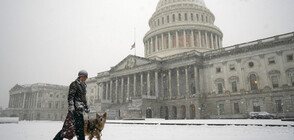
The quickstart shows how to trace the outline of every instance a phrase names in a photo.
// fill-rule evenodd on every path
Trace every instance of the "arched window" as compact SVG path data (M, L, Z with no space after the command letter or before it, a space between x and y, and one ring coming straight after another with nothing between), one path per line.
M195 119L196 114L195 116L196 113L196 110L195 105L191 105L190 108L190 119Z
M181 107L181 119L185 119L186 117L186 108L183 104Z
M174 106L172 108L172 113L171 116L172 114L172 119L177 119L177 108L178 107Z
M223 87L222 83L218 83L217 86L218 84L218 92L219 94L223 94Z
M146 118L152 118L152 110L151 109L147 109L146 112Z
M251 74L249 78L250 80L251 91L252 90L257 90L258 89L257 82L258 84L257 77L255 74Z

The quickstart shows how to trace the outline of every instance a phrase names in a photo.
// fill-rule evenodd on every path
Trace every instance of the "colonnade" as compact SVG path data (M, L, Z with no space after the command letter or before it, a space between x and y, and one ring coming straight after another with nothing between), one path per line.
M222 37L216 34L216 33L204 31L196 30L181 30L179 31L172 31L160 34L155 36L148 39L144 42L145 46L145 55L147 56L153 53L154 52L158 52L158 51L170 49L175 48L200 48L210 50L222 48Z
M19 93L21 94L16 94L10 95L9 102L9 108L37 108L37 104L38 98L39 93Z
M133 74L126 75L113 78L110 80L98 83L98 89L100 97L100 100L106 101L110 101L114 103L126 103L135 98L160 99L170 100L175 99L187 98L191 95L195 94L200 92L199 82L199 71L197 65L192 65L190 66L183 66L175 68L164 70L153 70L141 72Z

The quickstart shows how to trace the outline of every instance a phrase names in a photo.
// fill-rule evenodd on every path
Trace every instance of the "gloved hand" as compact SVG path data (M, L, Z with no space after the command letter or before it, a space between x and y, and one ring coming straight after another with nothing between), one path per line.
M68 109L69 112L73 113L74 109L74 106L69 106Z
M90 112L90 110L86 104L85 108L85 112L88 113Z

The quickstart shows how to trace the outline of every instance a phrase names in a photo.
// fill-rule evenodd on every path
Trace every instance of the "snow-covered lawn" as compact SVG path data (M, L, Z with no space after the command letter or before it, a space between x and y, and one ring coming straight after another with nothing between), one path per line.
M289 127L294 124L293 122L284 122L272 120L265 120L267 121L259 120L209 120L187 121L175 121L153 120L148 121L127 121L130 122L139 122L174 123L219 124L223 124L227 123L234 124L263 124L263 126L213 126L203 125L199 126L189 125L146 125L124 124L106 124L103 134L102 139L105 140L194 140L198 139L213 140L275 140L292 140L294 137L294 127ZM16 124L0 124L0 140L52 140L55 135L61 128L63 123L62 122L44 121L33 121L31 122L23 121ZM288 127L265 127L264 124L279 124L288 125ZM117 121L107 121L110 122L119 122Z

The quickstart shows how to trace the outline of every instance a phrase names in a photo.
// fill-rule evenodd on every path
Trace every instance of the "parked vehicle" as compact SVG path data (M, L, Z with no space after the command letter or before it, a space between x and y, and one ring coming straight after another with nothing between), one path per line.
M267 112L251 112L249 113L250 119L275 119L278 117L274 114L271 114Z

